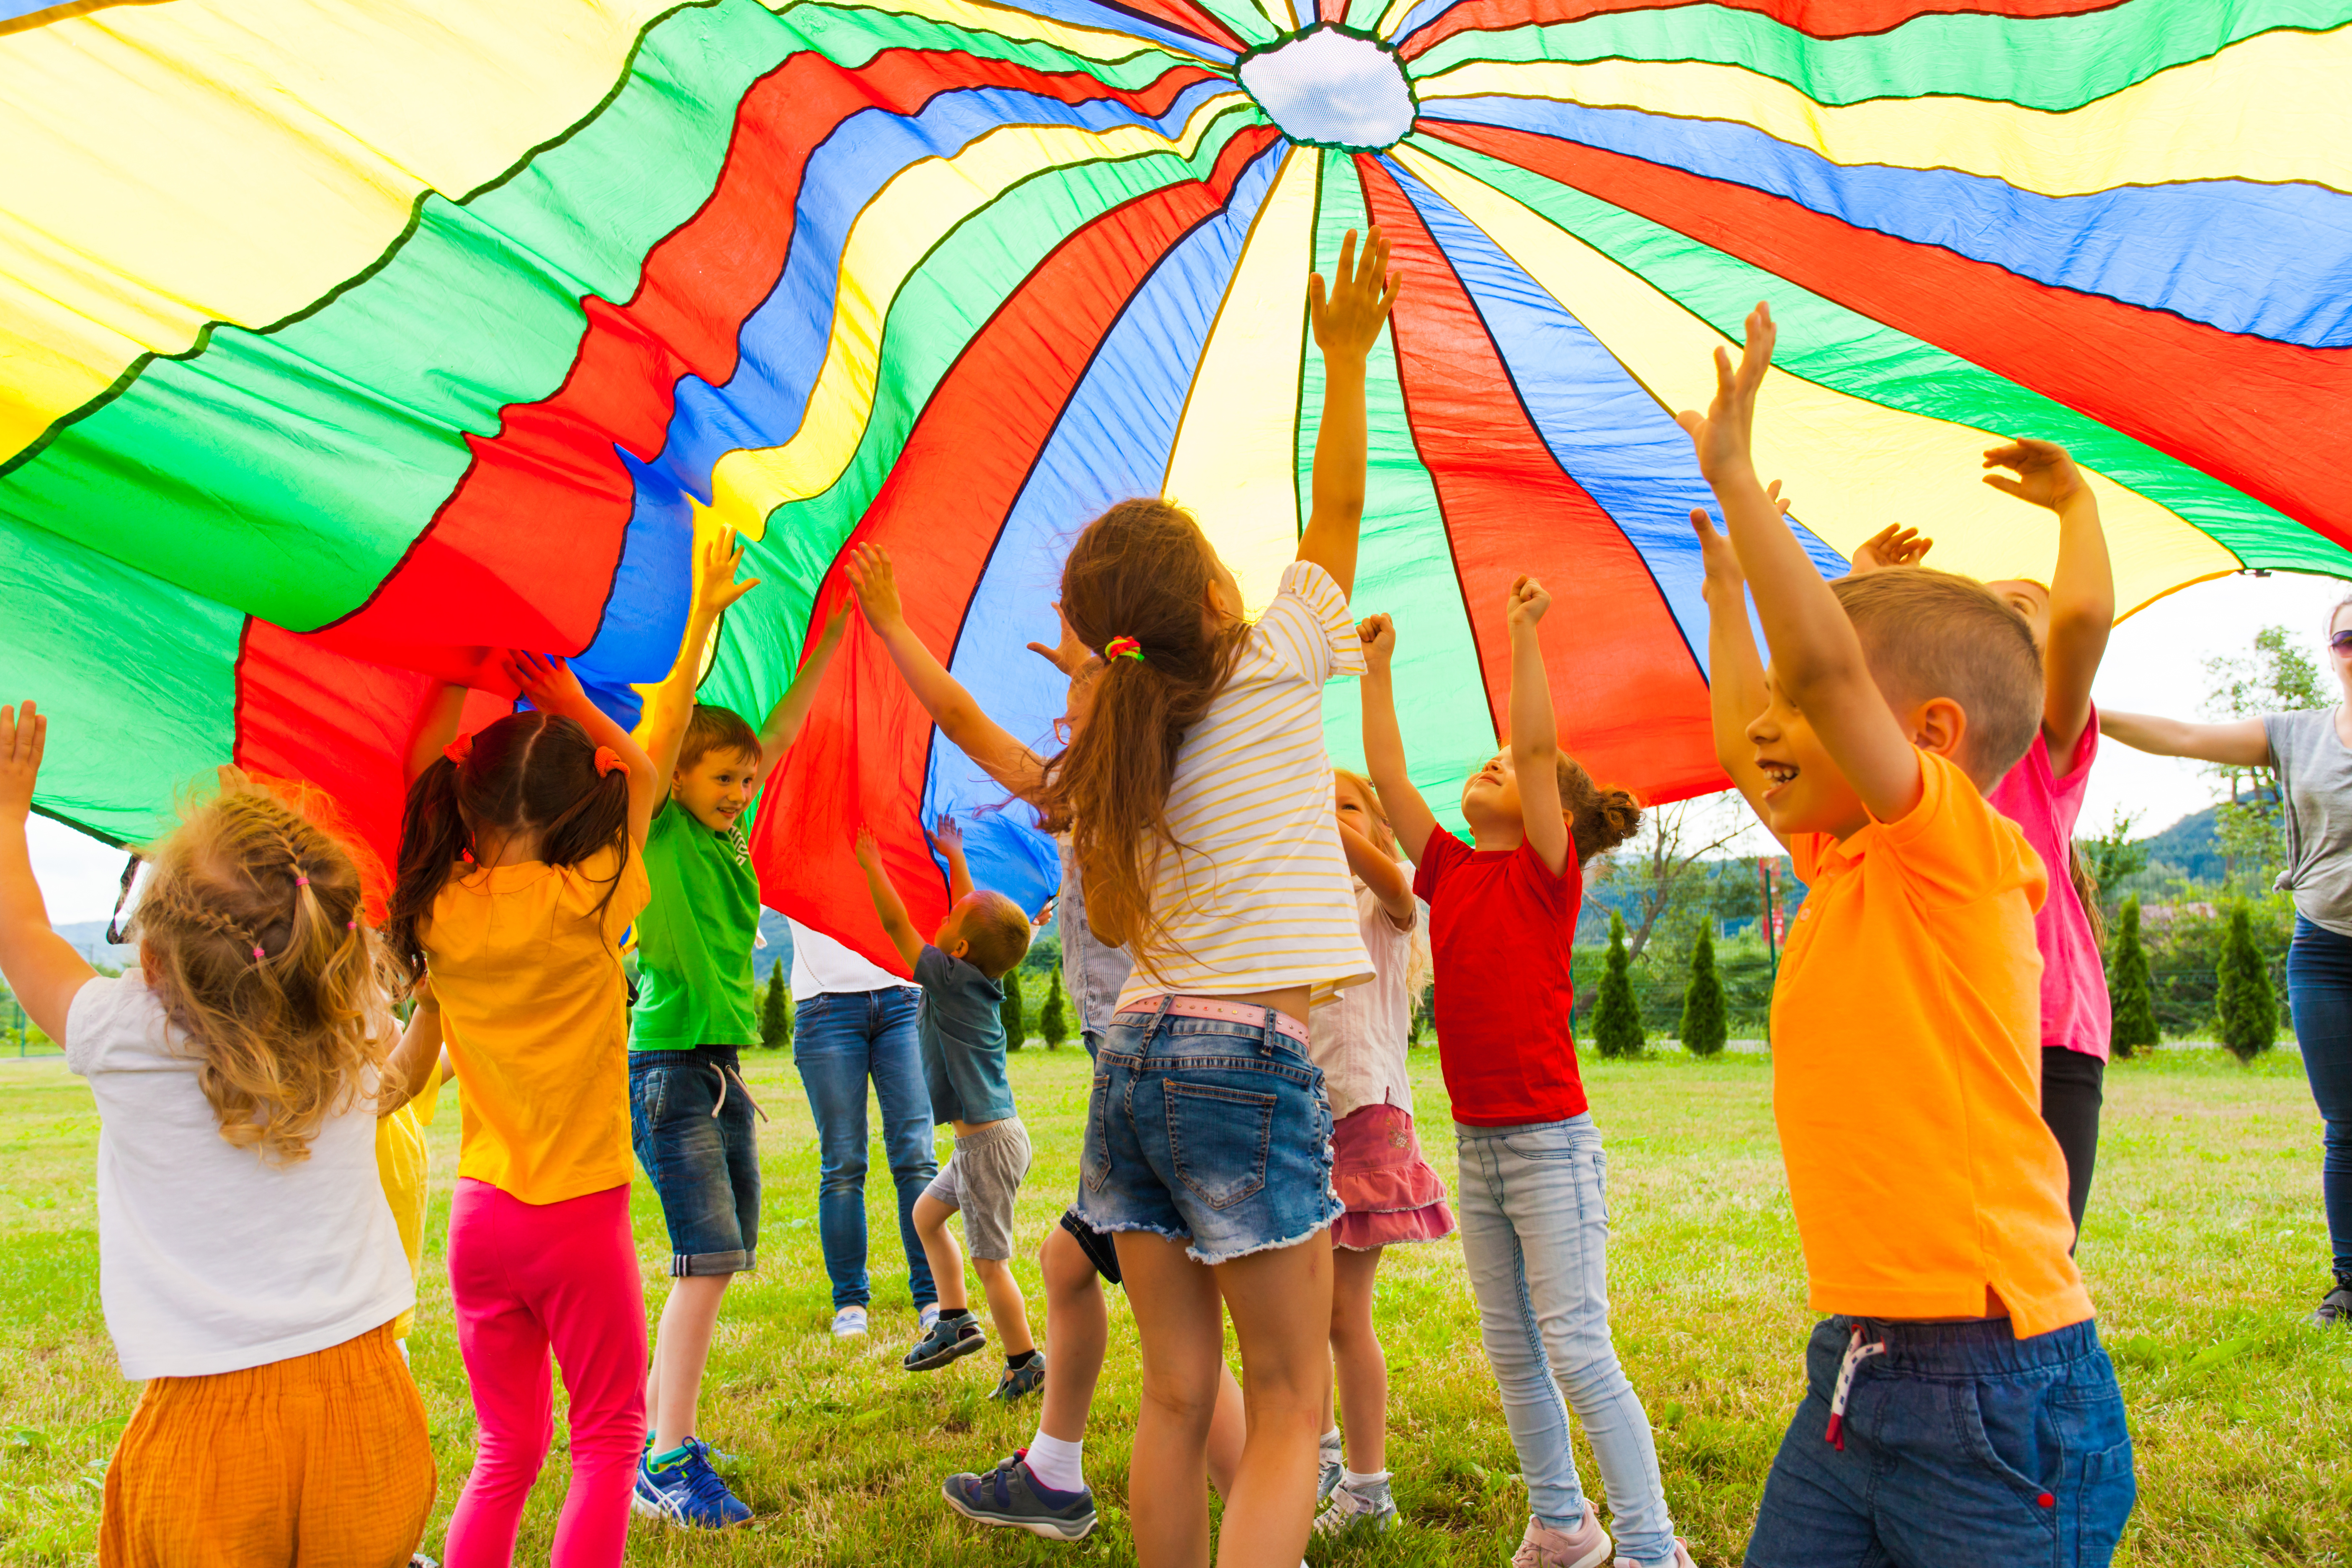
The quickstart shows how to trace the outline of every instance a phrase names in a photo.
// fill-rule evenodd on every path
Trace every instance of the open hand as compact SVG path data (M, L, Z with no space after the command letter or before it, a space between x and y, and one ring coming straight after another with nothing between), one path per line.
M721 527L701 543L698 566L697 606L703 614L715 617L759 585L759 578L737 583L734 576L745 554L732 528Z
M1736 596L1744 593L1744 568L1727 534L1717 530L1705 509L1693 509L1689 517L1702 552L1705 595L1725 590Z
M1530 576L1522 574L1514 582L1508 593L1507 606L1507 626L1514 633L1523 630L1532 631L1547 612L1550 603L1550 596L1541 584Z
M1358 629L1369 671L1384 674L1389 670L1397 638L1391 617L1384 613L1370 616L1359 624Z
M1311 274L1308 291L1309 310L1315 341L1328 360L1346 356L1360 361L1367 356L1389 314L1401 288L1402 275L1390 271L1391 243L1377 226L1367 236L1360 257L1356 254L1357 232L1350 229L1344 237L1335 277L1328 291L1321 273Z
M854 853L857 862L865 870L873 871L879 868L878 843L870 827L860 826L855 836Z
M2036 506L2056 510L2088 489L2067 449L2053 442L2022 439L1985 452L1983 459L1985 468L2010 468L2018 478L1989 472L1982 476L1986 484Z
M1074 632L1063 612L1061 604L1057 601L1055 605L1060 634L1058 644L1050 647L1039 642L1033 641L1026 644L1027 648L1044 658L1066 678L1074 679L1089 665L1097 661L1097 656Z
M0 820L21 826L29 815L38 770L45 752L47 718L38 712L35 701L26 699L20 710L0 706Z
M1934 540L1918 535L1917 530L1898 524L1890 524L1864 542L1852 554L1851 574L1857 574L1887 567L1917 565L1932 547Z
M903 624L904 616L895 580L895 568L887 552L868 541L853 546L845 567L866 622L879 631Z
M940 817L929 837L932 847L943 856L952 857L961 853L963 845L962 830L957 818L950 814Z
M1706 416L1685 409L1675 417L1691 437L1702 474L1720 490L1721 482L1752 468L1752 432L1757 399L1770 362L1777 333L1768 304L1760 302L1747 319L1744 350L1736 366L1727 349L1718 346L1715 352L1718 386Z
M815 646L818 652L826 652L838 644L846 627L850 606L848 601L845 600L837 604L821 630Z
M508 650L503 660L504 672L516 685L520 695L541 712L560 715L573 715L589 702L583 689L566 660L523 650Z

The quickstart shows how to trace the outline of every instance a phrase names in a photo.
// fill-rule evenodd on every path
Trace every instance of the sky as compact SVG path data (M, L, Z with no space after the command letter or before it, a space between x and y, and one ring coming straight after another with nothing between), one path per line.
M2208 658L2250 652L2254 635L2266 626L2284 623L2298 634L2324 671L2328 666L2320 632L2347 585L2336 579L2282 573L2260 578L2243 574L2188 587L2136 613L2116 627L2094 691L2102 707L2201 718ZM2139 815L2136 834L2146 836L2212 803L2216 783L2199 763L2145 756L2117 745L2103 745L2093 773L2081 823L2084 835L2104 831L2118 809ZM32 858L54 924L108 919L123 864L122 853L45 818L34 818L30 830Z

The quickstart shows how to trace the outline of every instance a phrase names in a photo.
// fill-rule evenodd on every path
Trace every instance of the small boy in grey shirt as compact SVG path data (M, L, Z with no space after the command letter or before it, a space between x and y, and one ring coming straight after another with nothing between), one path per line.
M942 820L933 841L949 863L951 910L930 942L922 942L884 868L871 831L860 831L856 852L883 926L925 994L917 1029L935 1121L954 1126L953 1155L916 1204L913 1219L939 1289L939 1316L903 1360L908 1371L930 1371L982 1348L987 1338L969 1307L962 1257L947 1222L961 1210L968 1246L1006 1356L1006 1369L992 1397L1009 1402L1043 1386L1045 1366L1028 1329L1024 1299L1011 1270L1015 1197L1031 1162L1031 1141L1016 1112L1007 1077L1001 978L1019 963L1029 945L1030 925L1022 910L1002 894L972 889L959 829L952 816Z

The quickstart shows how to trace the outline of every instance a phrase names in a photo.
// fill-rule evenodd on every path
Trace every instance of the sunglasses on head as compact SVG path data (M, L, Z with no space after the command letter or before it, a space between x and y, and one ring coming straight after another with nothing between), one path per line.
M2329 646L2334 654L2341 658L2352 658L2352 628L2335 633L2329 640Z

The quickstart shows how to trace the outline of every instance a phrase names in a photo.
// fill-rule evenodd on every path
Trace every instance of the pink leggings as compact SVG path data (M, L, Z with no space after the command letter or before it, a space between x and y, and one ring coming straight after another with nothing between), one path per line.
M476 1461L449 1524L444 1550L449 1568L506 1568L511 1562L523 1506L551 1445L553 1423L550 1351L562 1366L569 1397L572 1478L554 1538L551 1568L612 1568L623 1562L634 1478L645 1433L646 1331L643 1287L630 1227L627 1185L548 1205L532 1205L478 1179L461 1178L453 1196L447 1257L458 1336L480 1430Z

